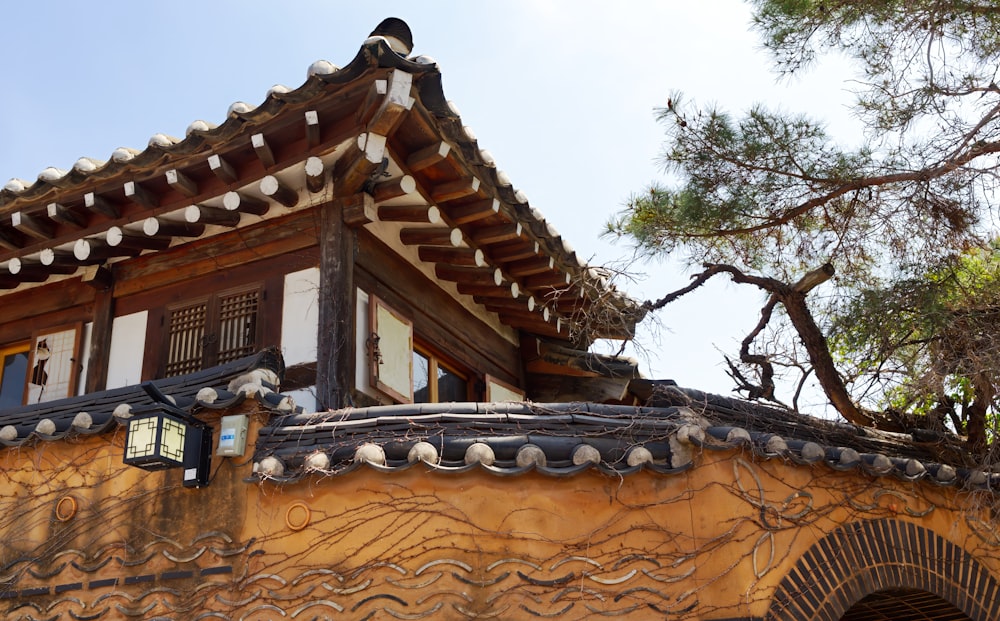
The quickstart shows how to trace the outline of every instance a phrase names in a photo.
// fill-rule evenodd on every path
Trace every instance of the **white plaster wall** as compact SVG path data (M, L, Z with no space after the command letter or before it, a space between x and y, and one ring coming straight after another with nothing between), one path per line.
M302 407L305 413L314 413L317 409L317 403L314 385L300 390L283 392L282 394L292 398L295 404Z
M108 369L108 375L106 387L109 389L138 384L141 380L141 375L145 345L145 338L148 315L148 311L142 311L117 317L113 320Z
M286 366L309 362L315 362L317 357L318 311L319 269L314 267L285 275L281 335L282 353Z
M87 374L88 370L93 324L92 322L88 322L83 325L81 337L80 354L79 375L77 379L77 395L81 395L85 394Z

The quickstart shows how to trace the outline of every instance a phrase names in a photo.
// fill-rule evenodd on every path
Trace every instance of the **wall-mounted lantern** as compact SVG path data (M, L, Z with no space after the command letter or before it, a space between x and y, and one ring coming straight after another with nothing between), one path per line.
M174 468L184 468L183 486L188 487L201 487L207 485L211 460L212 436L211 428L170 403L162 393L153 384L146 382L142 388L157 402L150 408L136 414L128 423L123 463L152 471Z

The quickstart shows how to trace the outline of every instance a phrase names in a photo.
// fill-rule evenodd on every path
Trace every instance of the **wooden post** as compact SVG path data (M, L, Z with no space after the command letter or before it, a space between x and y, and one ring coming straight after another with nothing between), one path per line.
M316 394L318 408L339 409L351 404L355 373L355 324L354 257L356 245L356 230L346 225L343 218L344 201L338 200L321 207L319 238L320 265L318 316Z
M85 380L85 393L91 393L105 389L107 378L114 313L114 281L113 272L108 287L99 289L95 295L93 321L87 373Z

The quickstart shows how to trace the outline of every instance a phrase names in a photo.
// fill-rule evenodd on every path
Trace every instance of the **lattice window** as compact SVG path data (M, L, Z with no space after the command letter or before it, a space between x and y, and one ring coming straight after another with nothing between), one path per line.
M168 333L166 345L166 356L163 373L165 377L190 373L219 364L223 364L254 353L260 346L259 315L261 299L261 286L254 287L214 294L200 301L167 309L167 319Z
M194 372L201 369L204 359L206 321L208 313L208 302L204 301L188 306L169 310L169 339L165 372L166 377Z
M254 290L219 297L219 326L218 363L222 364L252 354L257 348L257 322L259 299L259 290Z

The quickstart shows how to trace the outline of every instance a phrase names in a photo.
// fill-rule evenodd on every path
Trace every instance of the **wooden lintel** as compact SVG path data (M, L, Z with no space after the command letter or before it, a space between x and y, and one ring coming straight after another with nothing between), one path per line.
M108 246L115 248L119 247L141 251L144 250L163 250L170 246L171 238L166 236L158 237L147 236L143 233L130 231L116 226L111 226L105 234L105 239Z
M568 273L552 272L530 276L523 279L523 284L525 288L533 290L536 289L558 289L560 290L568 288L571 278Z
M416 183L413 177L409 175L403 175L394 179L375 184L372 193L377 203L387 201L402 196L412 194L416 188Z
M411 154L406 160L407 168L411 171L416 172L425 169L445 159L450 151L450 145L442 141L423 148Z
M388 79L387 91L380 105L368 122L367 127L368 131L385 136L391 135L395 129L402 121L405 115L412 107L415 99L411 96L413 75L400 69L394 69Z
M519 288L516 282L512 282L507 286L496 286L492 284L486 285L476 285L460 283L456 286L460 294L466 295L490 298L512 299L518 297L519 292Z
M260 216L266 214L270 206L268 202L249 195L233 191L228 191L223 198L223 204L225 209L232 211L238 211Z
M499 269L495 268L483 268L455 266L444 264L437 264L435 267L435 274L438 279L453 282L472 284L492 284L499 286L503 283L502 275Z
M555 268L554 258L541 256L543 257L534 257L511 262L504 264L503 267L506 273L518 278L544 273Z
M442 222L439 209L435 206L416 206L412 207L392 206L380 206L378 209L378 216L379 220L389 222L403 222L433 224L441 224Z
M226 160L216 153L208 157L209 166L215 176L226 184L232 184L237 182L239 178L238 174L233 166Z
M55 226L50 222L24 213L20 211L14 211L11 216L11 222L13 227L19 231L29 236L37 239L48 240L53 238L55 233Z
M192 224L197 223L209 225L219 225L233 227L238 225L240 221L240 215L239 211L223 209L208 206L198 205L190 205L184 209L184 220Z
M131 201L147 208L154 208L159 206L159 197L153 193L149 191L138 182L130 181L124 184L123 188L125 197Z
M489 256L494 260L500 263L504 263L538 256L539 252L539 244L536 242L531 242L518 238L516 240L494 244L489 246Z
M471 234L472 240L479 245L489 245L514 240L519 238L522 232L522 227L519 222L514 224L507 224L490 226L474 229Z
M260 180L259 188L262 194L289 208L293 207L298 203L299 197L296 191L273 175L268 175Z
M445 202L470 196L478 192L481 183L477 177L471 176L434 186L431 192L432 199L436 202Z
M56 264L75 264L76 260L72 251L61 249L47 248L40 251L39 255L39 259L42 265L50 266Z
M205 226L202 224L195 224L187 222L179 222L156 217L150 217L143 221L143 231L147 236L154 237L160 236L171 237L177 236L182 237L200 237L204 232Z
M312 193L318 193L323 191L326 185L326 169L324 163L319 157L312 156L306 159L304 166L307 189Z
M252 146L258 158L261 162L266 170L275 165L275 158L272 150L262 133L256 133L251 136L251 140Z
M4 226L0 226L0 247L8 250L15 251L24 247L27 242L24 235L14 228Z
M47 205L47 213L49 218L55 222L78 228L82 228L86 226L87 222L85 217L61 204L53 202Z
M318 112L315 110L309 110L304 113L305 133L307 144L310 148L316 147L321 141L321 133L319 123Z
M197 183L180 171L175 169L166 170L165 174L168 185L182 194L188 197L195 197L199 192L199 188Z
M348 196L360 191L368 181L371 174L377 170L385 157L386 137L382 135L370 133L363 133L355 140L334 166L332 177L336 193L341 196Z
M445 246L459 247L462 243L463 238L460 230L447 227L440 227L438 228L405 228L400 230L400 241L406 245Z
M448 214L452 222L456 225L460 225L480 220L498 214L500 209L500 201L494 198L492 199L487 199L459 206L451 207L448 210Z
M84 195L84 207L94 213L101 214L111 218L116 218L120 217L121 213L119 206L106 198L93 192L89 192Z
M459 266L481 267L487 267L488 265L482 250L469 248L451 248L436 246L420 246L418 249L418 255L421 261L433 263L442 263Z
M373 197L369 194L365 192L360 192L351 196L340 199L340 206L344 223L349 227L354 228L366 225L376 220L376 210Z

